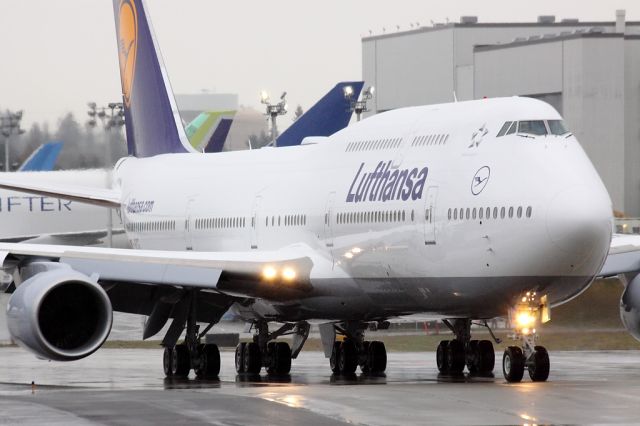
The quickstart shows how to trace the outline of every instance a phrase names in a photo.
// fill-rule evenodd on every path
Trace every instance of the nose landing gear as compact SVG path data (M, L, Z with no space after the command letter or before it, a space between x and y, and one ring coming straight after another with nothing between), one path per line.
M506 380L512 383L516 383L522 380L526 368L532 381L537 382L543 382L547 380L550 372L550 362L548 353L545 347L534 344L538 337L535 326L539 319L543 322L547 322L550 318L546 297L541 297L538 302L535 292L528 292L521 300L520 304L510 313L511 321L515 326L515 332L512 338L521 341L522 347L510 346L506 349L503 355L503 373Z

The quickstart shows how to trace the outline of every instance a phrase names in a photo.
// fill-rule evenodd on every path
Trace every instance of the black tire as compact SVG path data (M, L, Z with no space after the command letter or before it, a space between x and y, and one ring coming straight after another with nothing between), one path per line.
M455 374L459 374L463 372L465 365L465 355L464 344L460 341L456 339L450 341L447 350L447 366L449 373Z
M386 348L383 342L379 341L374 341L369 344L368 350L368 361L370 372L378 374L382 373L386 370L387 362L387 355Z
M371 372L371 358L369 350L371 343L370 341L363 341L362 352L363 356L358 357L361 362L360 366L362 373L367 374Z
M495 365L495 351L492 342L488 340L482 340L478 342L478 361L477 363L478 373L483 374L488 374L494 371Z
M476 340L471 340L468 345L468 347L465 353L465 361L468 371L473 374L479 372L479 361L480 357L478 345L480 343Z
M244 351L244 372L251 375L259 374L262 366L261 353L258 344L254 342L250 342L246 344Z
M341 342L336 340L333 344L332 352L330 358L330 367L333 373L335 374L339 374L341 373L339 363L340 354L341 350Z
M514 383L521 382L524 374L525 360L522 350L518 347L510 346L505 351L503 355L503 373L507 382Z
M164 373L166 377L171 377L173 376L172 371L172 358L173 348L171 347L166 347L164 348L163 359L163 367Z
M236 372L239 373L243 373L244 371L244 353L246 346L246 342L242 342L237 345L235 353L235 364Z
M291 350L289 344L285 342L276 342L274 349L275 360L274 367L274 374L281 375L286 375L290 373L291 367Z
M220 353L217 345L213 344L203 344L200 349L200 365L195 374L200 378L209 379L217 377L220 371Z
M448 373L447 356L449 341L443 340L438 345L436 353L436 357L437 367L440 373Z
M354 374L358 365L358 356L357 349L355 344L352 340L348 339L342 342L340 350L340 355L338 359L339 369L341 373L346 375L350 375Z
M549 356L547 351L544 347L540 346L535 346L535 351L532 355L531 361L528 365L528 372L530 377L532 381L537 382L543 382L547 380L549 375L550 369L550 363Z
M177 377L187 377L191 368L190 354L186 345L185 344L181 344L174 347L172 353L172 366L171 370L172 376Z
M269 362L269 364L267 368L267 373L270 374L276 374L276 342L269 342L267 345L267 355Z

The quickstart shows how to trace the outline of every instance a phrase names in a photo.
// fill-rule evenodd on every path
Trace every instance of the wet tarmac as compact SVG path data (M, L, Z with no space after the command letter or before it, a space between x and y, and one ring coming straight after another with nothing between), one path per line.
M71 363L57 363L42 361L18 348L1 348L0 353L0 424L184 424L238 425L243 424L285 425L364 424L370 425L453 424L640 424L640 351L574 352L551 352L552 370L549 383L533 383L526 380L519 384L506 384L498 364L494 377L444 377L437 374L434 353L390 353L387 375L340 377L332 376L322 352L304 352L294 362L291 376L276 378L267 376L247 377L236 375L233 366L233 352L222 352L222 369L219 380L165 380L161 368L162 351L145 349L136 350L104 349L86 359Z

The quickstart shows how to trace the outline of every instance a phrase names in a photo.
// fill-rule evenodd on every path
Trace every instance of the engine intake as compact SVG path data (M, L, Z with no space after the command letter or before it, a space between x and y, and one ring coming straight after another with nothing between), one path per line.
M7 310L7 320L10 333L15 341L40 357L60 361L69 361L83 358L93 353L104 343L110 332L112 324L112 307L106 292L95 282L85 275L74 270L63 264L48 262L40 262L35 268L30 267L31 271L40 270L17 287L10 299Z

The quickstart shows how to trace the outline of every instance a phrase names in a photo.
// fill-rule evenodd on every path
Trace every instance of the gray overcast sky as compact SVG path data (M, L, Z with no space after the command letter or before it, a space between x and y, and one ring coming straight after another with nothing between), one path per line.
M175 93L191 93L206 89L239 94L241 104L258 107L259 90L266 89L276 96L286 89L291 108L300 103L306 109L338 81L361 78L361 38L370 29L375 33L395 31L396 24L407 30L410 23L457 21L460 15L478 15L480 22L533 21L541 14L554 14L558 19L570 17L586 20L615 20L615 9L627 9L627 20L640 20L640 0L472 0L450 1L400 0L326 0L313 2L296 0L263 1L149 0L147 4ZM52 124L66 111L72 111L83 120L88 100L106 103L121 98L112 4L111 0L1 0L0 37L3 54L0 71L0 108L25 109L25 123L48 121Z

